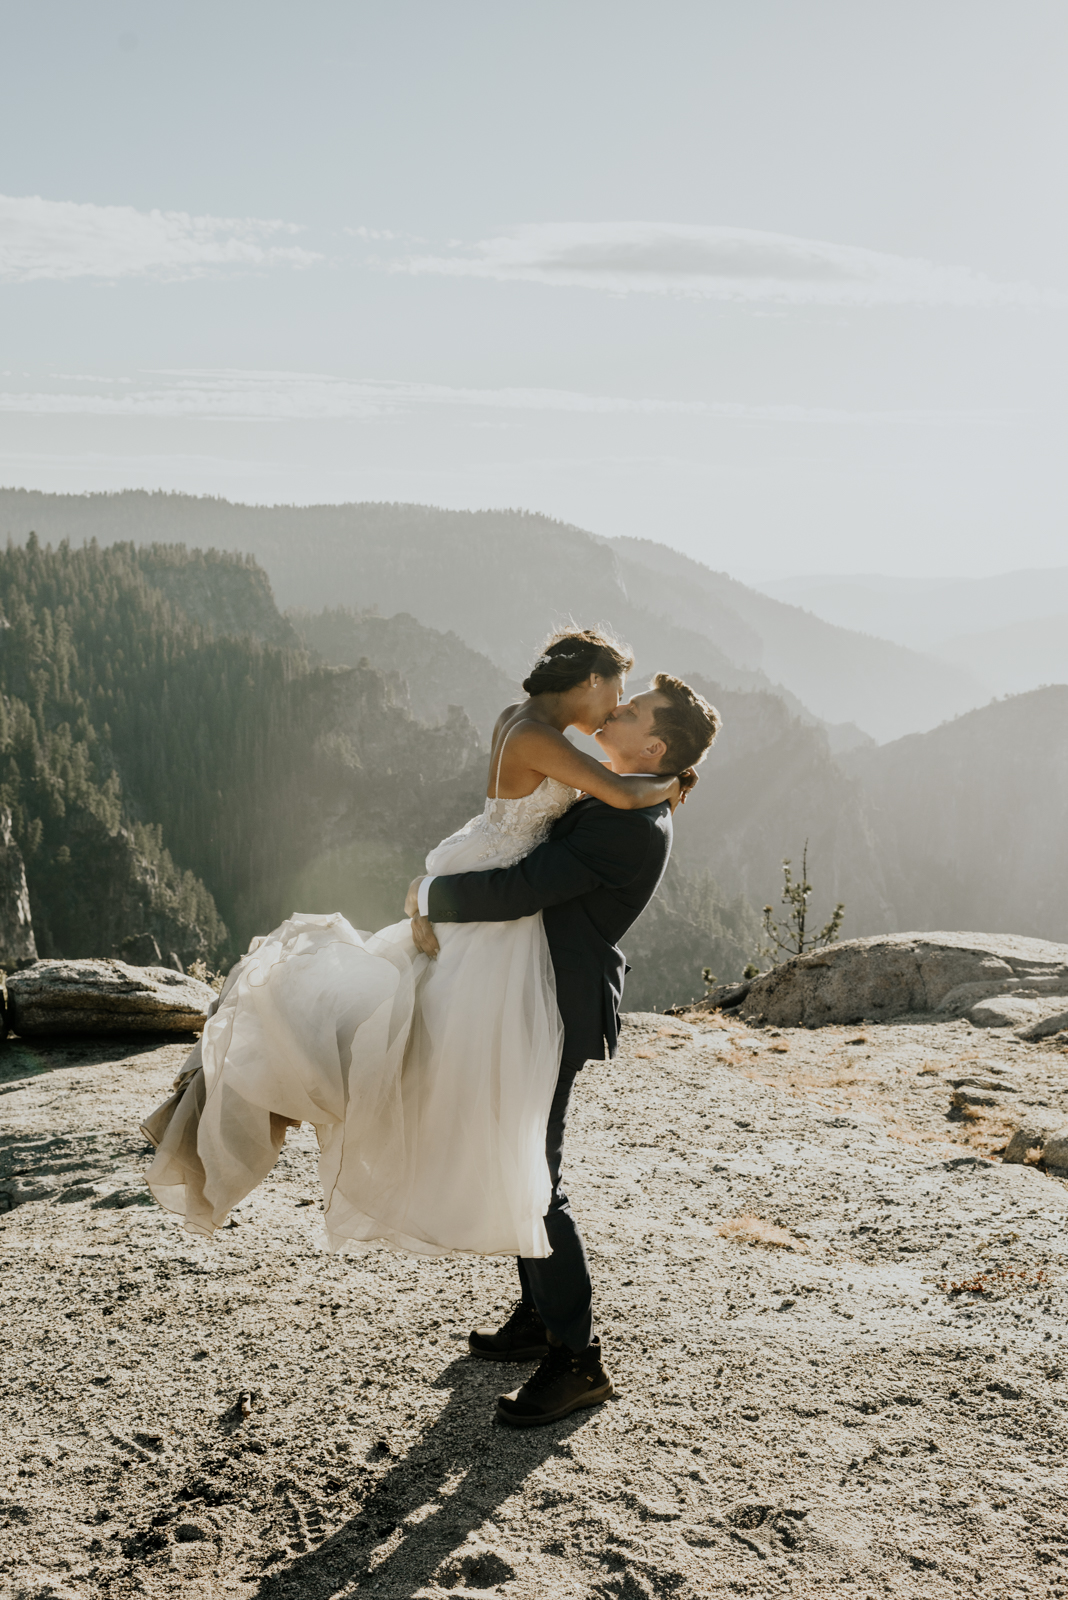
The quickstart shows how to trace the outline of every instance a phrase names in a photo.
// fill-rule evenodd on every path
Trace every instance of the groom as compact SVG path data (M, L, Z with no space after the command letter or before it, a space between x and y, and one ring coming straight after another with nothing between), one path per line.
M613 1392L593 1327L591 1278L582 1236L561 1184L564 1134L572 1085L586 1061L616 1055L619 1009L627 965L617 943L651 899L666 868L672 840L671 805L666 802L641 810L621 810L586 797L557 820L547 841L513 867L416 879L406 905L417 944L433 947L433 922L512 921L542 911L564 1032L562 1062L547 1127L546 1152L553 1192L545 1223L552 1254L545 1259L519 1259L521 1301L500 1330L477 1330L470 1335L471 1355L487 1360L520 1361L542 1358L538 1369L521 1388L498 1399L498 1420L516 1426L538 1426L605 1399ZM616 774L680 773L702 760L719 729L719 714L681 680L661 672L649 689L616 708L596 737Z

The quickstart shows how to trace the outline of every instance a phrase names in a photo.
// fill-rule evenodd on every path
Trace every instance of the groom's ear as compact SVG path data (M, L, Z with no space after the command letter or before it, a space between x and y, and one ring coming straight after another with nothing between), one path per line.
M664 740L657 738L653 738L647 744L642 753L644 759L650 766L653 771L660 772L661 764L667 753L667 746Z

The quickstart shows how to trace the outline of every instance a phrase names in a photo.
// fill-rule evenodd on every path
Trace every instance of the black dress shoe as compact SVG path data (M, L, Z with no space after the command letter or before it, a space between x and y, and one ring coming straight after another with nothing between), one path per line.
M488 1329L474 1329L469 1336L469 1349L471 1354L479 1359L516 1362L538 1360L546 1354L549 1347L545 1326L535 1307L521 1300L502 1327L495 1331Z
M511 1426L523 1427L536 1426L562 1418L577 1409L601 1403L614 1393L612 1382L602 1364L599 1338L595 1337L588 1349L577 1354L564 1346L552 1345L536 1371L522 1387L498 1398L497 1419Z

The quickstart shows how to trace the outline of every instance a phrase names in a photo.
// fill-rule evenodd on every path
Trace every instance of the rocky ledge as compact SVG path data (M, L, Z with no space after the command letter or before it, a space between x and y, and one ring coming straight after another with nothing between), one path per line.
M116 959L84 959L76 960L39 960L7 978L6 1026L20 1036L71 1034L107 1034L137 1032L193 1033L202 1030L216 993L206 984L169 968L132 966Z
M625 1019L618 1058L582 1072L568 1129L568 1192L584 1226L597 1292L598 1324L617 1397L544 1428L508 1430L493 1423L496 1394L519 1387L534 1367L469 1360L467 1330L503 1319L516 1297L515 1264L499 1258L407 1258L382 1249L335 1257L323 1248L318 1146L311 1126L291 1131L274 1171L209 1243L150 1202L138 1124L165 1096L187 1053L177 1041L14 1041L0 1056L0 1328L6 1328L0 1468L0 1593L35 1600L321 1600L330 1596L448 1600L1053 1600L1068 1592L1068 1187L1035 1162L997 1159L1013 1118L1068 1117L1068 1053L959 1019L791 1031L700 1012L691 1020L636 1013ZM999 1080L1004 1106L955 1109L952 1093L982 1075Z
M781 1027L816 1027L919 1016L964 1017L979 1027L1012 1027L1032 1041L1068 1029L1068 946L1024 937L961 932L914 932L855 939L796 957L746 983L717 986L704 1001L706 1008L735 1010L748 1020Z

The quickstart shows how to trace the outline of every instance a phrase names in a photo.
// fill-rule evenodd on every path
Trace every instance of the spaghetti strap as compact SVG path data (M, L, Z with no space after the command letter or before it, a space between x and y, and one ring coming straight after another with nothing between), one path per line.
M499 783L501 766L503 759L504 748L510 735L514 728L514 724L508 730L502 739L499 751L496 772L494 801L499 800Z

